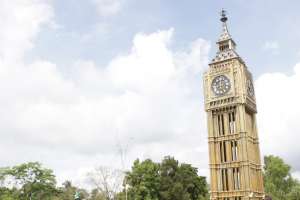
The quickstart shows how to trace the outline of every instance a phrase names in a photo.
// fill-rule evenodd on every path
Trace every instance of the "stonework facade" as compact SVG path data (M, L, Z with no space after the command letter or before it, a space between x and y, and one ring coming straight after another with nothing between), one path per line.
M211 181L211 200L260 200L264 198L264 193L262 171L256 121L256 103L254 90L252 76L243 60L236 52L236 45L229 33L226 22L227 18L223 10L221 19L223 28L222 33L217 43L218 47L218 51L215 57L209 65L209 69L204 75L204 83L205 109L207 113L208 131L210 175Z

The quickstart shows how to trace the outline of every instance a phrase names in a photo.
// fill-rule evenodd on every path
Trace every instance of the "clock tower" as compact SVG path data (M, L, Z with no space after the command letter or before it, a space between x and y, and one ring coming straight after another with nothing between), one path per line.
M228 19L224 10L221 12L222 32L217 42L218 49L216 55L209 65L209 69L204 75L204 86L205 108L207 114L208 130L210 177L211 182L211 200L260 200L264 198L263 180L256 120L257 109L252 76L245 63L236 51L236 44L230 35L226 23Z

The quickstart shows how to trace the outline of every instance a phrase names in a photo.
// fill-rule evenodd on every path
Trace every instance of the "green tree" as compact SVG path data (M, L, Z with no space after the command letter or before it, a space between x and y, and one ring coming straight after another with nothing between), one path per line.
M106 200L105 195L97 189L93 189L91 192L91 195L90 200Z
M0 199L3 200L18 200L19 194L19 192L15 187L10 189L10 188L5 187L6 183L7 174L7 170L10 168L0 168L0 184L1 182L0 189Z
M201 198L206 197L208 192L207 187L206 179L204 177L198 176L197 169L193 167L189 164L179 164L178 161L171 157L165 157L160 166L161 181L160 194L160 200L197 200Z
M206 178L198 176L197 169L188 164L179 164L178 161L171 157L165 157L161 163L155 163L149 159L142 162L138 160L135 161L131 171L127 173L126 180L130 187L129 188L128 194L130 198L128 199L143 200L189 200L194 200L205 199L207 196L207 187ZM120 196L124 197L124 193Z
M42 167L40 163L34 162L28 162L30 163L21 164L10 168L6 168L2 170L1 174L2 180L11 179L16 188L20 188L18 192L14 192L12 194L18 193L19 199L23 200L32 199L46 199L44 200L52 199L52 197L57 196L59 192L56 188L56 182L55 177L51 169L47 169Z
M159 168L159 164L155 163L152 160L148 159L142 162L138 160L135 161L133 165L132 170L131 172L128 172L126 177L127 183L130 187L128 193L130 197L130 199L141 200L155 200L159 199L159 195L158 197L160 184Z
M19 192L16 188L10 189L3 187L1 187L0 190L0 199L3 200L19 200Z
M61 192L59 196L59 199L66 200L74 200L74 195L77 190L77 188L72 185L71 181L67 181L69 180L65 181L62 185L64 186L60 188L59 188Z
M79 192L80 194L80 198L83 199L87 199L89 195L87 191L81 188L78 188L72 185L72 182L67 180L63 183L63 187L59 188L60 192L58 200L74 200L74 196L76 192Z
M288 195L288 200L300 200L300 185L298 181L296 185L296 186L293 187L291 191Z
M267 195L271 196L273 200L280 200L287 199L288 195L291 199L299 200L295 197L297 196L297 192L299 192L299 184L296 180L292 178L290 171L291 171L291 167L287 164L280 158L275 156L269 155L271 156L265 156L264 159L265 166L264 167L264 179L265 191Z

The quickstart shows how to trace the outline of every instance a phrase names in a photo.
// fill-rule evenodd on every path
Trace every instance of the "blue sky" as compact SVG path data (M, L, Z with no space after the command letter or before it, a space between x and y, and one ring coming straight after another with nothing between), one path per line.
M215 43L221 31L219 11L223 8L228 11L230 33L237 44L237 50L254 75L258 114L257 119L262 155L274 154L282 157L293 166L293 173L300 178L300 165L298 161L300 149L298 144L300 108L293 105L298 105L300 100L299 88L300 82L300 25L298 8L300 1L255 1L234 0L230 1L126 0L1 0L0 5L0 108L0 167L30 161L40 161L48 167L53 168L58 177L59 182L69 179L78 185L89 183L85 174L96 166L103 165L115 168L129 168L135 158L143 159L150 158L157 161L169 154L183 162L188 162L199 168L199 174L208 176L208 160L206 118L202 92L202 74L208 67L208 62L216 53ZM125 166L122 166L118 152L120 147L127 150Z
M48 58L52 60L57 60L68 65L78 58L95 60L102 65L106 64L116 55L129 50L134 34L140 32L149 33L159 30L164 30L173 27L175 31L173 47L180 48L198 37L208 40L212 43L213 49L210 53L211 58L214 53L214 43L220 31L219 14L222 7L228 11L230 32L238 44L238 51L247 62L255 75L267 72L281 71L290 72L294 63L299 59L300 46L296 45L300 35L298 28L300 24L298 13L299 1L273 1L269 0L248 2L242 0L226 1L201 1L191 0L187 1L155 0L149 1L123 0L118 14L104 17L97 15L97 9L92 1L64 0L66 1L54 1L55 18L58 28L49 28L44 30L37 39L36 47L32 53L34 57ZM271 47L265 48L266 43L272 43Z

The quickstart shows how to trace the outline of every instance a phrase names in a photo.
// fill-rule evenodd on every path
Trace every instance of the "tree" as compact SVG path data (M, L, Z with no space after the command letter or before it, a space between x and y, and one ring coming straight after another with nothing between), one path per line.
M203 197L207 196L207 186L206 179L197 175L197 169L193 167L189 164L179 164L178 161L171 157L165 157L160 166L161 181L160 194L160 200L197 200Z
M93 189L91 192L91 195L90 200L106 200L105 195L102 193L97 189Z
M161 163L155 163L149 159L142 162L138 160L135 161L131 171L127 173L126 178L129 185L130 185L129 192L130 199L141 200L187 200L197 200L202 199L207 197L207 186L206 179L197 175L197 169L188 164L179 164L178 161L171 157L165 157Z
M63 187L59 188L60 192L59 198L57 199L62 200L74 200L74 196L76 192L79 192L80 194L80 198L83 199L87 199L89 195L87 191L83 189L79 188L76 187L72 185L72 182L67 180L63 184L62 183Z
M113 200L117 198L117 194L121 191L122 182L124 176L122 171L101 166L96 168L95 167L94 171L88 173L87 177L88 175L89 180L98 191L100 193L105 196L105 200Z
M19 193L17 189L16 188L10 189L3 187L1 187L0 190L0 199L3 200L18 200L19 198Z
M130 187L128 193L130 197L130 199L141 200L155 200L159 199L160 175L159 177L159 164L153 162L149 159L142 162L138 160L135 161L132 168L132 171L127 173L126 177L127 183Z
M28 163L22 164L9 168L3 169L1 173L2 181L4 183L9 181L14 186L12 190L10 190L14 195L18 194L20 200L31 199L50 199L55 196L56 196L60 193L56 188L56 182L55 177L52 170L42 167L40 163L34 162L30 162ZM16 193L16 188L21 188L17 191Z
M13 200L18 199L19 194L17 189L16 188L12 188L10 189L6 187L7 182L6 179L6 172L8 168L0 168L0 199L3 200Z
M297 194L299 194L299 184L296 180L292 178L290 171L291 171L291 167L282 160L281 158L274 156L270 155L272 156L265 156L264 159L265 166L264 167L264 179L265 191L267 195L271 196L273 200L278 200L287 199L287 197L292 200L298 200L300 196L297 197Z
M292 188L291 192L288 194L288 200L300 200L300 185L298 181L296 185L296 186Z
M66 180L63 184L62 183L63 187L59 188L61 192L60 196L59 194L60 199L67 200L74 200L74 195L77 190L77 188L72 185L72 182L67 180L67 182Z

